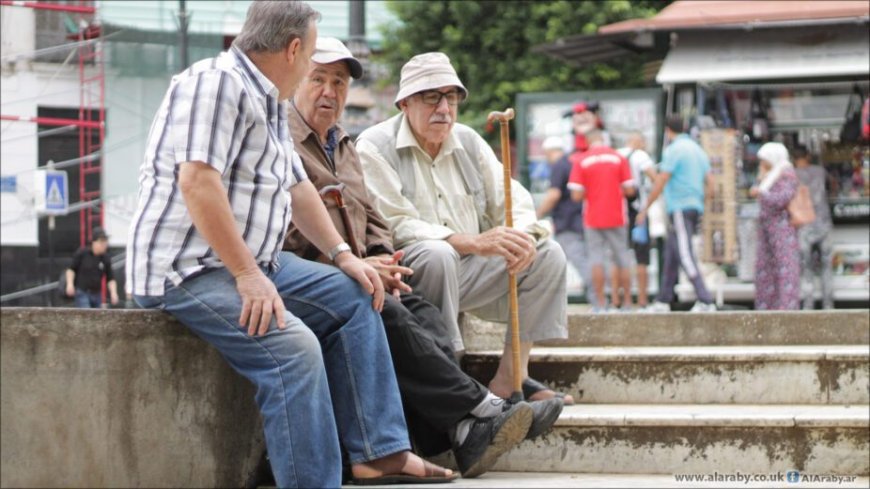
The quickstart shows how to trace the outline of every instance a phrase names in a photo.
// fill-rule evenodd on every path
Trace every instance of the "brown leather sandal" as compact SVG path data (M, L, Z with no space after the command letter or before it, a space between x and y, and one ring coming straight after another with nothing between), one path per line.
M454 472L452 475L446 475L445 469L427 461L423 460L425 472L425 476L420 476L402 473L398 474L387 474L376 477L354 478L352 482L356 485L380 485L404 483L411 484L444 483L450 482L458 478L459 474Z

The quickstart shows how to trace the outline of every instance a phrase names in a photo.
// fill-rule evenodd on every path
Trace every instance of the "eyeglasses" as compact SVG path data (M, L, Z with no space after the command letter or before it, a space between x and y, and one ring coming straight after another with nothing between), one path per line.
M464 92L458 91L440 92L436 90L428 90L415 94L418 95L424 104L432 106L436 106L440 105L442 99L446 99L449 106L458 106L464 99Z

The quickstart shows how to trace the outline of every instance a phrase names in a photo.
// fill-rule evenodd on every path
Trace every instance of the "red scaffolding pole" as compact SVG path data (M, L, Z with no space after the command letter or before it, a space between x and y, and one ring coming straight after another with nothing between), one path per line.
M50 10L84 14L96 14L96 7L89 5L73 5L43 2L12 0L0 0L0 6L9 6L24 7L36 9Z
M78 119L72 119L48 117L32 117L22 116L0 115L0 120L18 121L25 122L30 122L42 125L51 126L70 126L83 127L98 128L101 122L97 121L85 121Z
M102 42L84 43L84 41L101 36L101 31L92 20L86 26L80 29L77 39L81 44L78 48L80 100L79 120L84 122L97 121L98 125L79 125L79 157L81 158L101 150L105 137L104 74ZM83 207L80 213L80 241L84 247L90 240L94 227L104 225L104 206L101 199L102 153L100 157L83 162L80 167L79 177L80 183L80 202L99 200L99 205ZM91 0L80 0L80 7L85 8L91 5ZM87 177L96 174L97 184L93 185L93 180Z
M11 0L0 0L0 6L9 6L65 12L78 15L79 32L67 37L79 41L78 54L78 62L80 97L78 119L69 119L42 117L0 116L1 120L15 120L47 125L73 125L79 128L79 158L81 162L79 174L79 197L80 203L96 201L95 205L84 205L79 212L80 234L80 244L85 247L90 242L94 227L104 225L104 204L101 198L102 176L102 149L105 138L105 75L103 59L102 30L95 17L97 10L92 0L79 0L78 5L72 4ZM106 297L106 281L104 276L102 283L102 295L104 304ZM96 152L97 158L84 158ZM97 39L92 44L83 41ZM96 186L92 177L96 175Z

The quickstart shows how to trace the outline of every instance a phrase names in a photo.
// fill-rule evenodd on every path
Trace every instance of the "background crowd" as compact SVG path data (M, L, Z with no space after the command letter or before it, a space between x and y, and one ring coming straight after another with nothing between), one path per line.
M713 297L704 281L693 244L693 236L699 231L706 203L714 196L710 159L696 139L685 132L685 121L680 115L669 117L664 128L667 144L658 165L647 152L642 132L632 132L617 148L604 128L597 103L579 102L572 108L573 148L566 152L562 137L549 136L542 144L549 165L550 185L537 207L538 217L550 216L556 240L561 244L571 265L579 272L585 288L586 298L594 313L642 311L647 312L669 312L676 298L674 290L681 269L694 289L698 301L690 309L694 312L716 311ZM758 149L759 173L749 195L759 203L755 275L755 308L761 310L814 309L815 275L821 275L822 308L833 308L831 266L831 219L825 187L825 172L820 166L811 164L806 148L798 145L790 150L779 142L769 142ZM650 219L667 228L662 250L663 259L657 298L649 303L650 229ZM633 292L638 300L633 304Z

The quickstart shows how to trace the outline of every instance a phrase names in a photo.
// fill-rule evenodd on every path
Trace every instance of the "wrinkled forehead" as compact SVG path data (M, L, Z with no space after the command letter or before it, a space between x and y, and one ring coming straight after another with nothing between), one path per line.
M323 64L312 61L309 71L309 76L317 74L321 75L338 77L344 79L350 79L350 69L346 61L342 60L339 60L334 62L326 64Z

